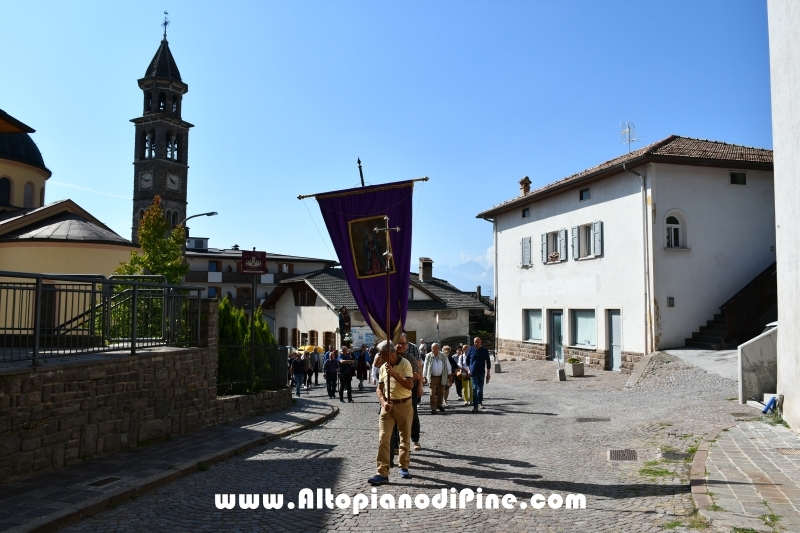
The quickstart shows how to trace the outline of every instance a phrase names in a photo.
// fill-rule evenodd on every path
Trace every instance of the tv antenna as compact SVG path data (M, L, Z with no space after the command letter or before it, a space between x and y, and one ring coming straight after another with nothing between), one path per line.
M630 154L631 148L631 144L635 142L639 142L639 139L636 134L636 129L634 123L625 121L627 122L620 122L620 132L621 144L628 144L628 151Z

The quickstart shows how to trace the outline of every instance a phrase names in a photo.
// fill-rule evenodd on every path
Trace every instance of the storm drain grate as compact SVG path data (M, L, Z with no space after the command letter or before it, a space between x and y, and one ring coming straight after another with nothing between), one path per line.
M580 423L595 422L610 422L610 418L606 417L580 417L576 419L576 422Z
M103 486L113 482L121 480L123 478L115 477L107 477L87 484L87 485L92 486Z
M637 461L637 454L636 450L630 449L620 449L618 450L609 450L609 460L614 461Z
M776 448L775 450L782 454L782 455L791 456L800 456L800 448Z

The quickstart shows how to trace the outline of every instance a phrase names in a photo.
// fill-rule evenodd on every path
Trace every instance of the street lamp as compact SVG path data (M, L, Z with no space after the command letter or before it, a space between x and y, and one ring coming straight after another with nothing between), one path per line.
M206 212L208 213L203 213L190 216L184 219L179 225L180 226L184 226L185 228L185 223L190 219L202 216L215 216L219 214L216 212Z
M180 226L186 227L185 224L190 219L203 216L215 216L219 214L216 212L205 212L207 213L202 213L190 216L184 219L179 225ZM184 240L181 247L182 251L183 262L186 263L186 240L188 237L188 233L184 236ZM185 274L182 280L182 285L185 281Z

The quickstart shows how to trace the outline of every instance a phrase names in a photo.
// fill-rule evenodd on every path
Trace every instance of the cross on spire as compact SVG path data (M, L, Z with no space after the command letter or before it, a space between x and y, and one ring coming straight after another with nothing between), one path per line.
M164 40L166 40L167 36L167 27L170 23L169 19L168 18L168 12L164 10L164 16L165 14L164 20L161 25L163 26L164 30Z

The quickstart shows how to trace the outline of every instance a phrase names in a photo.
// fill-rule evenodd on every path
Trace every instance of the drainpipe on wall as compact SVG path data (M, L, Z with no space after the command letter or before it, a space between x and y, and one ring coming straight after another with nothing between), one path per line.
M498 352L499 348L498 327L498 318L499 314L498 309L498 283L497 260L498 253L497 238L497 221L495 217L493 221L493 230L494 240L493 244L494 250L494 295L495 316L494 339L495 365L495 373L497 374L501 373L501 367Z
M649 290L650 286L649 263L649 242L647 224L647 202L645 176L627 167L626 163L622 163L623 170L639 176L641 180L643 227L644 261L644 277L645 287L644 296L645 300L644 313L644 356L649 353L650 344L648 342L649 321L650 313L650 305ZM652 340L652 335L650 335L650 340Z

